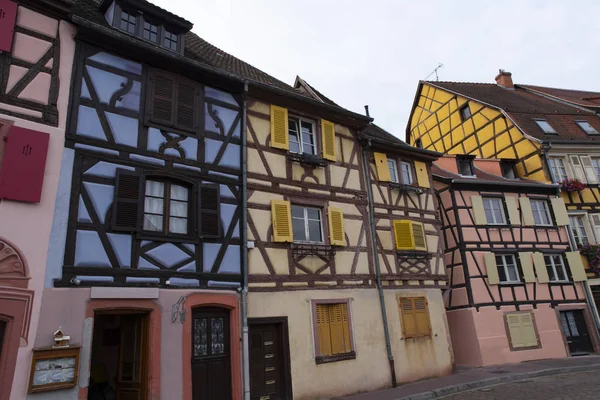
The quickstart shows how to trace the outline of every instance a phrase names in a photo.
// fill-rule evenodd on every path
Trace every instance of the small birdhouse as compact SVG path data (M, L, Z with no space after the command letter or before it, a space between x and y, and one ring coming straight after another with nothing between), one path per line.
M55 332L54 333L54 340L55 344L53 346L54 348L65 347L69 347L70 336L65 333L62 329L62 327L58 327L60 328Z

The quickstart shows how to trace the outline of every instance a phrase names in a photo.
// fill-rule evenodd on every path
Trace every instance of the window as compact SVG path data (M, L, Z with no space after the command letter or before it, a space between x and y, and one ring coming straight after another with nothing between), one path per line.
M553 178L559 183L566 179L568 177L567 174L564 159L561 157L549 157L549 163L550 167Z
M144 23L144 27L143 38L150 41L154 43L158 43L158 26L146 21Z
M431 327L427 301L425 297L417 297L413 298L399 298L398 300L401 317L403 334L404 338L411 338L427 336L431 336Z
M125 12L127 11L122 10L121 12L120 23L120 29L121 29L131 34L136 34L136 26L137 18L135 15Z
M388 158L387 163L388 161L388 167L390 175L390 181L395 183L399 183L397 166L396 161L396 160Z
M507 179L517 179L516 170L514 161L501 161L500 165L502 174L503 177Z
M401 162L400 165L401 175L403 184L410 185L413 183L412 172L411 164L408 162Z
M579 215L575 215L573 216L569 216L570 228L571 233L574 240L577 245L585 245L589 244L587 233L585 228L585 224L583 216Z
M316 155L315 124L311 121L300 118L291 117L288 118L289 132L289 148L290 152L302 154Z
M600 159L596 158L592 158L592 164L597 177L600 179Z
M513 312L505 314L505 323L507 330L507 335L509 339L511 350L517 350L540 347L539 340L535 324L535 318L531 312Z
M143 229L147 231L180 234L187 234L189 229L188 224L189 200L189 188L166 181L147 180L145 188Z
M305 207L292 204L291 209L293 236L295 242L305 242L322 243L323 239L321 213L321 209L310 207Z
M568 279L562 255L544 255L544 259L548 274L550 282L567 282Z
M177 51L178 47L178 35L173 33L166 29L164 31L164 37L163 46L169 49Z
M475 176L475 173L473 169L473 160L466 158L457 158L456 160L456 164L458 167L458 173L463 176Z
M471 115L471 111L468 105L469 104L467 104L460 108L460 115L463 122L470 118L472 114Z
M503 202L501 198L485 197L483 199L483 205L486 216L487 222L490 225L506 225L507 223L504 210Z
M578 120L574 122L576 122L578 126L582 129L588 134L592 135L599 134L600 132L597 131L588 121L582 120Z
M515 256L511 254L507 255L496 255L496 263L498 271L500 283L519 283L521 282L516 262Z
M313 301L313 312L315 316L316 325L314 332L316 349L316 364L322 363L355 358L351 333L349 302L347 301L325 302Z
M535 122L542 131L546 134L557 134L557 133L553 127L544 119L534 119Z
M548 203L546 200L533 200L533 198L530 202L533 214L534 220L535 225L552 225L551 220Z

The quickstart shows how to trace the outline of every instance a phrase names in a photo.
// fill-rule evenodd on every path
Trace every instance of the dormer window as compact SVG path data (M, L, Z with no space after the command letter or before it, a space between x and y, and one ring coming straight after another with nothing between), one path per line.
M121 9L120 24L120 29L129 33L134 34L136 33L136 26L137 18L135 15L127 13L126 11L122 10Z
M178 35L175 34L165 29L164 36L164 41L163 46L172 50L177 50L178 39Z
M587 121L585 120L578 120L576 121L575 121L580 128L584 130L587 134L592 135L596 135L600 133Z
M475 176L472 159L468 158L457 158L457 163L458 173L462 176Z
M158 43L158 32L159 26L155 25L150 22L144 22L144 27L143 38L150 41L154 43Z
M542 131L546 134L557 134L556 130L544 119L534 119L535 122Z

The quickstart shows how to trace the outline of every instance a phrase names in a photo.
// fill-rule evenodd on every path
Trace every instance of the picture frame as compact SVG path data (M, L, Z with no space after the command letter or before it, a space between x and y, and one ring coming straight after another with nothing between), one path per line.
M35 393L75 387L77 383L78 377L80 346L68 346L70 347L46 348L34 349L31 366L29 382L28 393Z

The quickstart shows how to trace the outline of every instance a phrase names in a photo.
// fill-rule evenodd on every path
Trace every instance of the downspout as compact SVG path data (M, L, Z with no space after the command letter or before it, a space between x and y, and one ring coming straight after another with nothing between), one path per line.
M374 206L372 189L369 171L369 164L367 155L367 151L371 146L371 141L369 138L367 147L363 152L363 158L365 177L367 189L369 208L369 219L372 238L372 244L376 273L376 279L383 322L387 354L391 375L392 386L397 387L395 368L394 360L390 340L389 330L383 289L381 281L381 275L378 250L376 244L377 237L376 230L376 225L374 215Z
M242 181L240 194L242 207L241 214L241 224L242 228L241 237L242 264L243 284L241 295L242 311L242 349L243 371L243 400L250 400L249 346L248 311L248 305L247 301L248 291L248 257L247 253L248 249L247 244L247 187L247 129L246 125L247 113L247 103L248 81L244 81L244 92L242 96L242 110L241 133L242 142L241 147L241 165Z

